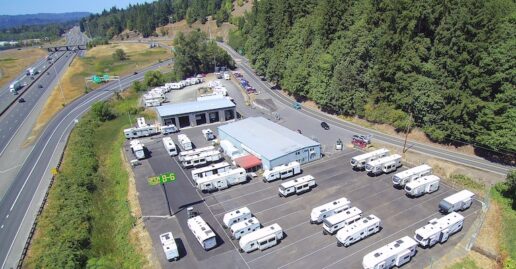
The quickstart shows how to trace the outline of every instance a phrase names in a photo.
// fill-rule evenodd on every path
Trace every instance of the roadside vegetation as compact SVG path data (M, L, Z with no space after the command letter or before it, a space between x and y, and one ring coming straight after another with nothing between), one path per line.
M516 269L516 195L516 170L513 170L508 174L506 182L500 183L493 187L491 191L492 200L500 206L502 214L501 232L502 244L501 243L502 256L504 260L504 268L509 269Z
M30 66L47 55L47 54L44 50L37 48L31 48L27 49L19 50L13 49L0 52L0 87L9 84L13 80L21 73Z

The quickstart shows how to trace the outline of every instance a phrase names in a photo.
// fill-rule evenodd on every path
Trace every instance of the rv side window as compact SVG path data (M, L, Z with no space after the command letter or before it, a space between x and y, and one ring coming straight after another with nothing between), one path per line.
M268 242L272 242L275 241L275 238L272 238L268 240Z
M254 245L254 243L251 243L250 245L251 249Z
M265 245L267 242L268 241L264 241L259 243L261 245Z
M373 227L369 229L369 231L373 231L374 229L374 227Z

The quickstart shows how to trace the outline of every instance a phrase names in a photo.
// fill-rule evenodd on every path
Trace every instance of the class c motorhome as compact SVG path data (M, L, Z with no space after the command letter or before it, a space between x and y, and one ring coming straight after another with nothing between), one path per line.
M456 193L443 199L439 204L439 210L440 212L445 214L450 213L456 211L462 211L468 209L471 205L473 200L474 194L468 190L463 190L461 191Z
M244 168L236 168L223 172L202 178L196 181L197 187L200 191L205 192L209 192L218 190L222 190L234 185L242 183L247 181L247 174Z
M464 221L464 217L458 213L454 212L451 213L438 219L436 218L430 220L428 224L420 228L415 231L414 239L423 247L431 247L438 243L443 243L447 241L450 235L452 235L462 229Z
M255 231L261 228L261 225L257 218L253 217L252 218L233 224L230 228L230 235L231 239L234 239L238 240L243 236L250 233Z
M343 198L338 199L333 201L314 208L312 210L310 216L310 222L311 224L318 223L316 224L322 223L323 220L333 215L341 212L349 208L351 204L351 203L348 199L343 197Z
M134 140L130 141L130 146L133 153L138 160L146 158L145 157L145 149L143 144L138 140Z
M384 148L380 149L363 154L351 158L350 163L353 169L363 169L365 166L365 164L372 161L389 155L389 150L388 150Z
M160 240L167 259L169 261L177 261L179 258L179 254L177 246L173 235L170 231L166 233L160 235Z
M315 179L314 177L310 175L305 175L307 176L300 177L280 184L278 191L279 191L279 196L281 197L285 197L289 196L293 194L297 194L298 195L309 191L313 188L316 187Z
M184 134L179 134L178 137L179 144L180 144L183 150L188 151L186 150L191 150L193 148L190 139Z
M379 218L374 215L370 215L360 219L354 223L339 230L336 235L337 241L337 246L343 246L347 247L352 244L369 236L380 231L381 227L381 222Z
M227 228L234 224L251 218L252 217L251 212L248 207L244 207L227 213L223 216L223 224L224 228Z
M245 235L239 240L240 251L248 253L253 251L257 249L264 250L271 247L276 245L283 237L283 231L280 226L276 223L271 225L260 229L254 232Z
M391 172L396 171L398 167L401 167L401 156L397 154L393 154L393 155L388 156L377 159L366 163L365 169L368 173L370 175L378 175L382 173L387 173Z
M262 180L265 182L270 182L279 179L284 179L298 174L301 173L300 164L301 163L293 161L285 165L281 165L276 167L271 170L265 170L263 174L264 179Z
M391 268L395 266L400 267L410 261L412 257L416 255L417 242L411 238L406 236L369 253L364 256L362 264L364 269L387 269Z
M414 180L411 182L406 184L405 187L406 194L411 197L418 197L423 195L426 193L431 193L437 191L439 187L440 178L434 175L428 175L430 176L425 176Z
M362 211L356 207L353 207L348 209L337 214L335 214L323 220L323 234L330 234L332 235L342 228L355 222L361 218Z
M202 133L204 137L207 141L215 139L215 137L213 131L210 129L204 129L203 128Z
M176 146L172 139L173 138L168 137L164 137L162 140L165 148L167 152L170 156L175 156L178 154Z
M408 183L415 179L425 176L430 175L432 172L432 167L428 165L424 164L419 166L397 173L392 178L393 185L397 187L403 187Z
M209 176L216 174L219 174L223 172L227 171L231 169L230 164L226 162L222 162L214 164L208 166L192 170L191 172L193 181L196 182L200 179Z
M201 216L194 216L196 217L188 218L187 223L189 228L194 235L201 246L206 250L212 249L217 246L216 238L215 234L207 223L203 220Z

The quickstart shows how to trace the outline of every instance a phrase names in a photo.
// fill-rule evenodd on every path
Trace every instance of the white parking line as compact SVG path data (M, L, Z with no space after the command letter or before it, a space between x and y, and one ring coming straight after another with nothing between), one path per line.
M265 226L266 226L272 223L277 221L278 220L294 214L300 212L304 210L301 209L299 210L297 210L288 214L282 216L278 218L270 220L264 223L261 224Z

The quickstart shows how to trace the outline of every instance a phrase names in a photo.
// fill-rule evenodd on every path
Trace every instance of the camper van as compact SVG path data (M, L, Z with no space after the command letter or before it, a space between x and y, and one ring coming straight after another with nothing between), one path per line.
M145 152L144 145L138 140L134 140L130 141L130 146L133 153L138 160L146 158L145 157Z
M354 243L367 237L380 231L381 227L381 222L379 218L374 215L370 215L360 219L354 223L338 231L336 236L337 240L337 246L343 246L347 247Z
M306 175L306 176L301 177L285 182L280 185L278 190L279 192L279 197L286 197L291 195L295 193L296 194L298 195L311 190L311 188L317 187L316 186L315 179L314 177L310 175Z
M431 247L438 243L443 243L447 241L450 235L452 235L462 229L464 221L464 217L456 212L451 213L439 219L435 218L429 221L428 224L420 228L415 231L414 239L423 247Z
M181 161L181 165L185 168L202 166L208 163L215 162L216 162L222 159L222 155L219 151L215 150L213 151L201 152L200 154L191 156L184 157Z
M167 134L174 133L179 131L175 125L173 124L169 125L160 126L160 130L162 134Z
M233 224L230 228L230 235L231 239L235 239L238 240L243 236L250 233L260 229L261 225L257 218L253 217L252 218Z
M230 227L234 224L251 218L252 217L251 212L248 207L244 207L227 213L223 216L223 227L226 228Z
M345 226L351 224L355 222L361 218L362 211L356 207L352 207L342 212L333 215L323 220L323 234L330 234L332 235Z
M184 134L179 134L178 137L179 144L180 144L183 150L188 151L186 150L191 150L193 147L191 142L189 138Z
M162 140L165 148L167 152L170 156L175 156L178 154L176 146L171 137L164 137Z
M324 219L341 212L349 208L351 204L351 203L348 199L343 197L334 201L330 202L314 208L311 212L310 217L310 223L313 224L315 223L320 224Z
M430 175L432 172L432 167L428 165L424 164L419 166L397 173L392 178L393 185L396 187L403 187L408 183L415 179L425 176Z
M265 182L269 182L273 181L277 179L284 179L298 174L301 173L300 164L299 162L291 162L287 164L279 166L276 167L271 170L265 170L263 174L264 179L262 180Z
M216 150L217 149L213 146L208 146L206 147L198 148L180 152L178 158L181 161L185 159L186 157L191 156L198 155L203 152Z
M389 155L389 150L383 148L374 151L359 155L352 158L351 157L350 163L353 169L364 169L366 163L373 161L377 159L385 157Z
M405 187L406 194L411 197L418 197L423 195L426 193L431 193L437 191L439 187L439 184L440 178L434 175L429 175L412 181L412 182L406 184Z
M276 245L283 237L283 231L281 227L276 223L271 225L260 229L254 232L242 236L239 242L240 251L248 253L253 251L257 249L264 250L271 247Z
M367 171L369 175L378 175L382 173L387 173L392 172L397 170L397 168L402 166L401 161L401 156L397 154L393 154L393 155L388 156L374 160L367 163L366 164L365 170Z
M471 205L473 200L474 195L475 194L467 190L463 190L459 192L458 192L443 199L439 204L439 210L440 212L445 214L460 210L461 211L468 209Z
M177 261L179 258L179 254L177 246L173 235L170 231L166 233L160 235L160 240L167 259L169 261Z
M150 126L136 127L124 129L124 135L126 139L137 138L149 136L154 135L158 133L158 131L157 127L153 125L148 125Z
M207 141L213 140L215 138L214 134L211 129L204 129L203 128L202 133L204 137Z
M219 174L226 171L230 170L230 164L226 162L221 162L204 167L192 170L191 175L192 173L192 178L194 182L202 178L216 174Z
M216 236L208 224L203 220L201 216L195 216L187 220L187 224L189 228L196 238L197 240L204 249L207 250L214 248L217 244L216 240Z
M387 269L391 268L395 266L400 267L410 261L412 257L416 255L417 242L411 238L406 236L369 253L364 256L362 264L364 269Z
M204 193L213 191L226 189L230 186L245 182L247 181L247 174L244 168L237 168L230 170L226 171L219 174L216 174L202 178L196 181L197 187L200 191L204 192Z

